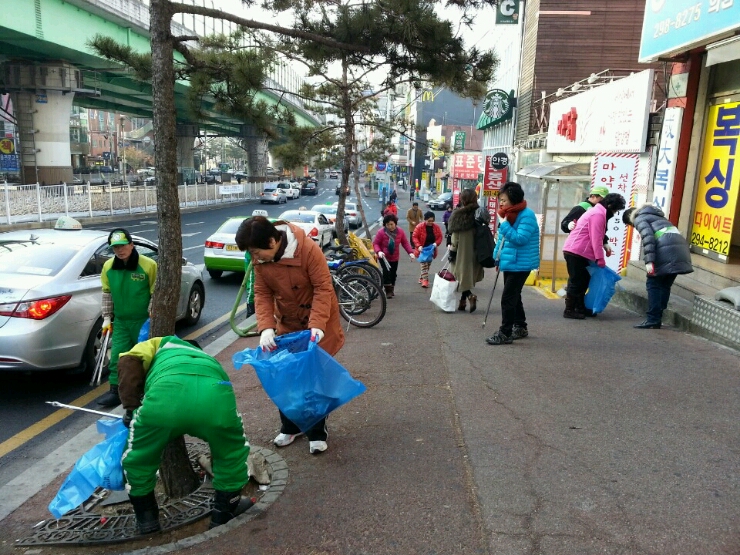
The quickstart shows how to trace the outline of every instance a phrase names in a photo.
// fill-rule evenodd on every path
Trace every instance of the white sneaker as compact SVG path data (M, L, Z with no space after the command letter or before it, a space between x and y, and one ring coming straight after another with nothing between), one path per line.
M300 433L291 435L289 434L279 433L272 442L279 447L284 447L289 445L294 442L295 439L304 434Z
M326 441L309 441L310 449L310 454L314 454L326 451L328 449L328 445Z

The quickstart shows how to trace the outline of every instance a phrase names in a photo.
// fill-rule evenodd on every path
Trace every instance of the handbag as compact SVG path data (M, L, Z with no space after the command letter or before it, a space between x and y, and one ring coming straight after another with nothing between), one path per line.
M456 295L456 291L458 284L453 274L447 268L447 263L434 277L430 301L440 308L442 311L450 313L456 311L457 302Z
M271 351L264 351L260 348L245 350L234 355L232 359L236 369L240 369L245 363L252 366L261 382L265 391L279 409L304 433L309 430L332 411L358 396L366 390L366 386L351 376L348 371L314 341L310 341L311 332L307 330L287 334L276 337L277 350Z

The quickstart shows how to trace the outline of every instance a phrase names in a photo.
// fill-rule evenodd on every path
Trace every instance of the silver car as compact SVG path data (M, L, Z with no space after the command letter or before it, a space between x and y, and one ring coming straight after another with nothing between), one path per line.
M103 265L113 254L107 243L108 232L96 230L72 230L36 229L0 233L0 371L35 371L76 368L92 373L96 355L100 347L102 289L100 276ZM183 258L180 298L176 317L191 326L198 322L204 305L205 293L201 272ZM156 261L158 257L157 245L141 237L133 236L133 241L139 253Z

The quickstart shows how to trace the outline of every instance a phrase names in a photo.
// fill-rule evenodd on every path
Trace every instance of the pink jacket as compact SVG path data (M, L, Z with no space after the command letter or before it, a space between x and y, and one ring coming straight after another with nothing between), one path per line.
M389 262L399 261L400 251L402 247L407 253L411 254L414 252L404 232L401 228L397 227L396 240L394 252L391 254L389 251L389 236L386 232L385 227L381 227L377 233L373 241L374 249L376 253L383 252Z
M605 265L605 253L603 247L603 242L607 224L606 209L602 204L596 204L593 208L587 211L578 220L576 226L569 234L563 247L563 252L574 254L596 262L600 266Z

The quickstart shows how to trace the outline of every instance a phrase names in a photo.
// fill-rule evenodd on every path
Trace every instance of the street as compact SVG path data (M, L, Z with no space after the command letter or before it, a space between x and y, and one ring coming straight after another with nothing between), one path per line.
M90 392L89 379L62 371L40 374L0 374L0 486L11 479L32 460L47 454L86 425L88 419L78 413L61 418L53 407L46 405L44 401L57 401L68 404L96 406ZM315 204L334 203L338 198L335 193L336 180L321 181L317 196L306 196L278 205L251 203L182 214L183 256L202 270L204 242L227 218L238 216L248 217L256 209L266 210L270 217L277 217L284 211L304 206L309 208ZM200 321L194 326L177 325L177 335L197 339L204 347L228 328L230 314L244 274L227 272L219 279L211 279L206 271L202 271L206 300ZM81 219L82 227L107 231L123 226L133 234L157 242L158 232L156 217L149 214L139 218L89 226ZM379 213L378 198L363 199L369 225L376 219ZM347 202L355 202L354 190ZM13 437L13 442L3 443Z

